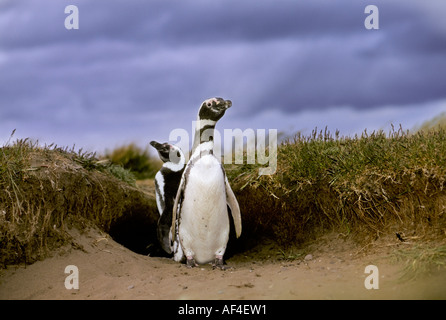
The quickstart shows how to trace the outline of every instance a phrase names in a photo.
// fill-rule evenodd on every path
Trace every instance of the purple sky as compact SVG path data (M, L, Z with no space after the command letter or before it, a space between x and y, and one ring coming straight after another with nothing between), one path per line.
M410 129L446 110L446 4L444 0L400 1L288 0L123 0L119 1L99 0L0 0L0 145L7 141L12 131L16 128L16 138L30 137L44 143L80 147L100 152L132 141L144 147L151 140L167 141L172 129L181 128L191 131L198 107L203 100L216 96L232 100L233 106L217 125L217 129L233 128L274 129L288 133L302 131L308 134L316 127L339 131L344 135L389 128L391 123ZM368 30L364 27L365 7L374 3L379 9L379 30ZM64 25L66 5L77 5L79 12L79 30L67 30Z

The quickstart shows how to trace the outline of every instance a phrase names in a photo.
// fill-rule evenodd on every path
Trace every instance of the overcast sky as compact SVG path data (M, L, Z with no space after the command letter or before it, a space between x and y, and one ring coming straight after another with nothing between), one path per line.
M167 141L173 128L183 128L192 134L192 123L203 100L216 96L232 100L233 105L217 125L217 129L233 128L274 129L288 133L299 131L308 134L316 127L339 131L344 135L389 128L391 123L409 130L446 110L446 0L388 0L384 1L338 0L87 0L0 0L0 145L7 141L12 131L16 129L15 139L29 137L44 143L78 147L100 152L132 141L145 147L150 140ZM364 27L365 7L371 3L379 8L379 30L369 30ZM79 10L79 29L66 30L64 23L67 15L64 8L75 4Z

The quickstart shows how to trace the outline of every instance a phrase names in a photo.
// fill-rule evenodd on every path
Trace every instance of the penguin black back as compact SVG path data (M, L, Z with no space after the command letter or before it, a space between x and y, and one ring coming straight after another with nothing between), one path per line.
M171 237L170 232L172 220L172 211L179 184L185 167L185 158L181 149L176 146L166 143L161 144L155 141L151 141L150 143L158 152L160 158L164 163L162 167L155 176L156 197L157 205L160 215L157 226L157 236L163 250L168 253L172 253L171 242Z

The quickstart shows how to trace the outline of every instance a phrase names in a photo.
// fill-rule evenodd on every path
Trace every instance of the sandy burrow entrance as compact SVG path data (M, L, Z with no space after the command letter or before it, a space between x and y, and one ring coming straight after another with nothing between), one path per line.
M352 246L345 242L327 241L312 245L310 254L306 259L278 260L274 255L274 249L260 247L245 254L238 254L228 259L227 263L231 268L225 271L215 270L209 265L203 265L197 268L190 269L167 258L150 257L137 254L115 242L107 235L93 229L82 233L72 230L75 246L68 246L61 249L51 257L27 266L10 266L6 269L0 270L0 299L220 299L252 299L256 300L271 299L446 299L446 272L439 272L410 281L401 281L402 265L391 261L385 251L359 254ZM70 265L77 267L79 289L66 289L65 280L74 273L65 273L65 268ZM373 273L366 273L365 268L369 265L377 266L378 273L376 279L379 289L367 289L365 284Z

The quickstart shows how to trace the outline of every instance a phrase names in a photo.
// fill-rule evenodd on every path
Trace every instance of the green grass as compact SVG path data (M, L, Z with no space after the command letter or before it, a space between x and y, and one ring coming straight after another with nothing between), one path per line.
M161 160L157 157L153 157L149 152L148 147L145 149L139 148L136 144L132 143L117 148L111 151L107 151L104 157L110 161L114 165L120 166L131 172L136 179L140 180L153 178L162 165ZM119 175L119 170L111 170L114 172Z
M291 249L284 250L280 248L277 254L280 260L291 261L293 261L303 259L304 255L304 253L302 252L295 252L295 250Z
M422 131L412 134L401 129L386 133L381 131L369 133L365 131L361 136L349 137L340 137L338 132L334 136L328 131L313 131L311 136L296 135L293 139L283 142L278 149L278 165L276 173L270 176L258 176L258 165L227 166L229 175L242 208L244 223L254 226L247 233L266 235L284 245L303 242L316 236L321 232L336 229L345 234L359 235L366 240L373 239L383 234L388 226L395 224L410 228L415 232L443 237L446 227L446 131L442 129L434 131Z
M393 254L397 261L402 261L405 266L402 272L401 280L411 280L439 270L444 270L446 266L446 245L441 245L418 244L408 248L395 250Z
M133 174L120 166L103 160L98 160L95 154L51 145L42 146L28 139L20 139L13 142L9 141L0 148L0 267L10 263L31 262L46 256L49 251L70 240L66 229L77 223L83 228L88 224L96 226L107 232L115 222L122 218L140 217L140 221L147 221L154 225L158 217L154 197L147 195L136 188Z

